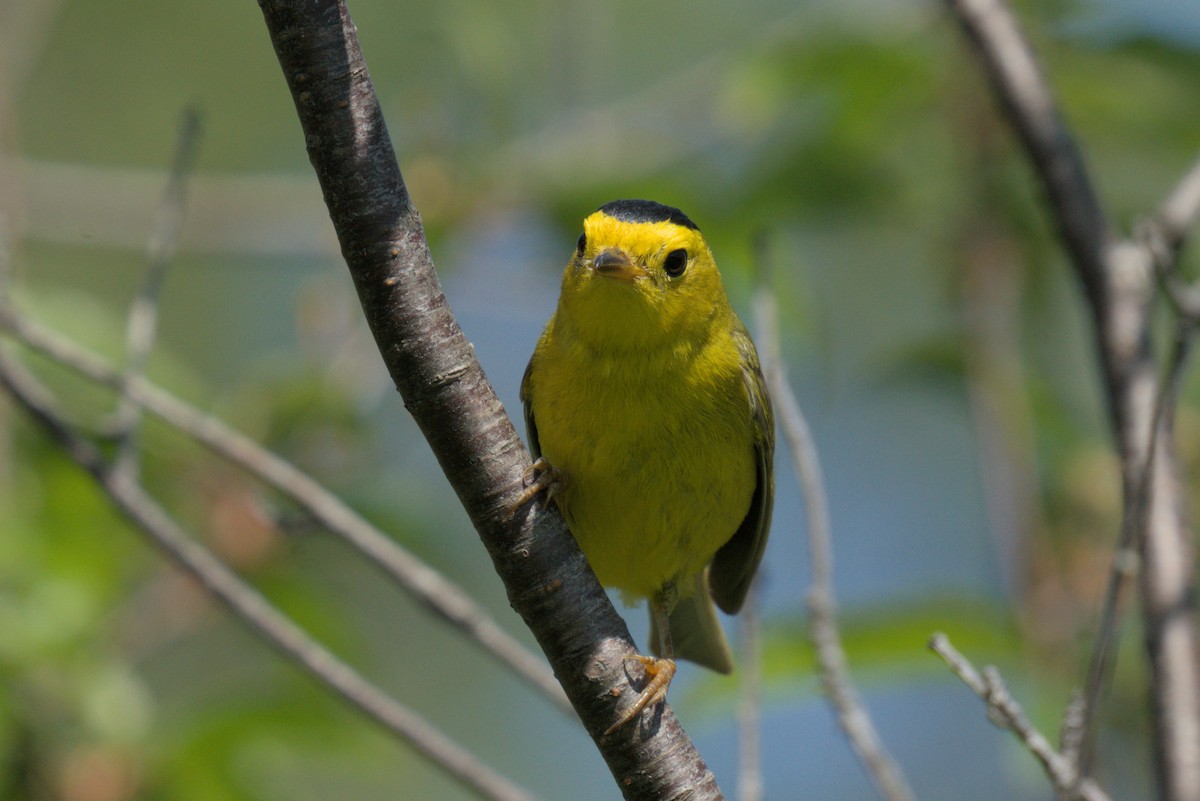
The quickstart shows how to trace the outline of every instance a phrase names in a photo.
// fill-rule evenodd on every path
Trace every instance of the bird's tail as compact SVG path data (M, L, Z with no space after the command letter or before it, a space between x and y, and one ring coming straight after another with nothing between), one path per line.
M675 659L689 660L723 674L730 674L733 669L732 651L717 616L714 602L708 592L707 569L697 576L694 591L679 599L669 617L670 631ZM649 638L651 649L656 655L664 656L661 635L652 612Z

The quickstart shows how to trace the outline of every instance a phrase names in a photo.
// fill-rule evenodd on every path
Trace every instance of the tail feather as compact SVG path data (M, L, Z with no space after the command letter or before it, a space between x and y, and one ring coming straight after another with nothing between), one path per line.
M734 668L732 652L716 613L716 608L708 590L707 569L697 576L695 591L679 599L669 617L670 631L675 658L689 660L723 674L730 674ZM650 647L656 655L663 656L662 638L653 614L651 614Z

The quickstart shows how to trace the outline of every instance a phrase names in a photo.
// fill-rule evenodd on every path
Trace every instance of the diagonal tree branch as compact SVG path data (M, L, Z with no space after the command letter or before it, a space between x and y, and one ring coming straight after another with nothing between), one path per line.
M433 266L419 218L404 185L348 10L340 0L259 0L279 62L293 96L310 157L368 322L393 380L471 518L507 590L511 604L529 626L627 799L672 798L708 799L721 797L713 777L666 705L651 726L628 726L608 738L601 734L615 718L619 695L632 691L622 660L635 651L630 637L561 519L554 513L507 514L531 460L450 311Z

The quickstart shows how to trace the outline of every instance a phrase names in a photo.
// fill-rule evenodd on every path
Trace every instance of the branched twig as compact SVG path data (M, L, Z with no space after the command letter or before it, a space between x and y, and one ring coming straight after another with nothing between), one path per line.
M0 329L8 329L19 342L100 384L123 391L129 401L146 410L289 497L329 531L347 541L420 603L463 633L568 714L574 714L562 690L545 664L502 629L468 594L368 522L333 493L293 465L217 419L198 410L140 376L123 377L104 360L11 308L0 307Z
M985 702L989 719L998 726L1012 732L1038 760L1058 792L1067 798L1085 801L1109 801L1109 796L1091 779L1081 778L1074 763L1056 751L1047 739L1029 722L1020 706L1011 696L995 667L985 667L981 673L960 653L954 648L944 634L935 633L929 643L929 647L942 658L955 674Z
M530 458L445 301L419 218L402 179L353 24L343 0L259 0L267 27L294 101L312 163L365 314L392 379L468 513L490 555L514 608L529 625L626 799L720 799L717 783L666 704L650 726L626 726L612 736L603 735L634 688L624 670L624 658L635 653L633 642L559 515L529 508L513 516L509 507L521 492Z
M755 305L763 370L784 438L788 445L807 506L808 539L812 568L812 580L808 595L811 634L824 688L842 728L871 779L882 796L890 801L911 801L914 797L903 774L882 743L852 683L838 627L833 582L832 546L823 477L811 433L787 380L780 354L777 315L774 296L762 287L756 295Z
M1178 257L1192 230L1200 219L1200 159L1198 159L1168 197L1153 214L1142 220L1137 227L1136 238L1151 255L1159 278L1169 299L1179 314L1187 320L1200 321L1200 282L1187 283L1178 272Z
M1100 619L1083 693L1072 703L1064 717L1064 730L1070 730L1076 714L1078 731L1072 741L1077 747L1080 772L1085 775L1090 772L1098 710L1110 683L1120 635L1119 620L1126 588L1141 570L1139 554L1144 546L1141 541L1146 531L1149 497L1158 452L1170 439L1174 426L1174 414L1184 371L1192 347L1194 322L1182 318L1177 328L1166 375L1155 404L1153 429L1155 433L1144 463L1134 471L1139 478L1138 486L1124 508L1120 532L1112 567L1109 573Z
M114 470L95 446L70 427L46 392L5 348L0 348L0 384L63 448L73 461L90 473L115 506L179 565L224 603L261 638L393 733L397 734L452 777L485 798L500 801L529 801L532 796L482 763L410 709L400 705L321 645L188 535L127 472Z
M1158 432L1174 410L1165 409L1150 341L1155 269L1168 277L1168 293L1184 313L1187 337L1193 336L1199 292L1185 292L1173 273L1176 253L1200 213L1200 163L1196 164L1136 239L1118 240L1107 222L1083 162L1029 46L1004 0L946 0L970 39L1006 115L1025 148L1049 201L1050 210L1089 302L1103 372L1111 422L1121 455L1124 508L1122 540L1138 546L1146 649L1150 660L1156 773L1162 796L1170 801L1200 799L1200 644L1196 622L1196 578L1193 537L1184 519L1184 505L1174 443ZM1111 666L1110 651L1120 586L1131 560L1128 549L1118 547L1084 703L1080 760L1086 773L1098 697Z
M168 266L174 255L183 223L187 183L195 157L200 137L200 121L197 109L187 108L183 113L174 156L168 180L147 247L147 271L142 284L129 310L126 334L127 349L123 386L144 373L156 336L159 298ZM140 423L141 407L122 389L114 416L113 435L117 445L114 469L128 472L135 478L138 470L137 447L137 430Z
M1172 192L1150 219L1156 229L1156 254L1161 262L1173 264L1192 231L1200 220L1200 159L1197 159Z

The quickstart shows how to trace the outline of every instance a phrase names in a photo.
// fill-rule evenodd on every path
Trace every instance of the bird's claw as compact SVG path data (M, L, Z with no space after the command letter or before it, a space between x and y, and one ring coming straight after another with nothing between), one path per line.
M523 476L524 488L511 504L507 518L511 518L520 508L543 492L545 496L542 508L547 508L556 495L560 494L567 487L567 477L565 473L556 469L545 457L540 457L526 470Z
M649 679L633 703L603 734L607 735L611 734L635 718L645 709L665 701L668 689L677 669L675 661L671 659L658 658L636 654L625 656L624 661L636 661L642 664L647 678Z

